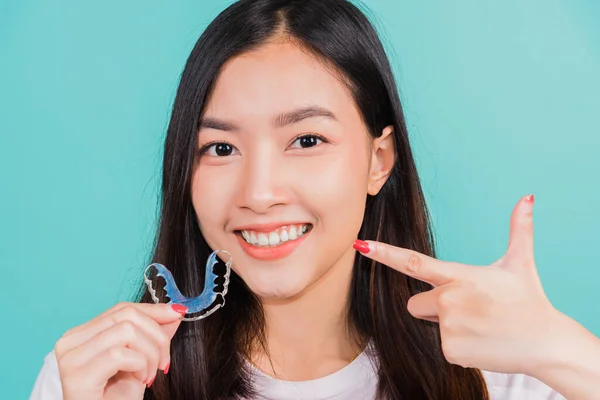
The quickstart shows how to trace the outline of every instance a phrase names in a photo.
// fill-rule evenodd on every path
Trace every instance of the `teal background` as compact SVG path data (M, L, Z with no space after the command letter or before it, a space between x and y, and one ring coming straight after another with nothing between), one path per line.
M66 1L2 0L0 4L0 257L3 315L1 338L0 386L5 399L26 399L47 352L64 331L95 316L118 301L128 300L146 262L153 229L161 148L179 75L191 48L206 25L230 2L220 1ZM398 78L408 124L436 230L441 258L486 265L502 255L507 245L510 212L519 198L531 192L535 194L536 259L545 289L554 305L600 336L600 266L596 254L599 244L600 106L600 2L593 0L416 1L375 0L365 1L382 33Z

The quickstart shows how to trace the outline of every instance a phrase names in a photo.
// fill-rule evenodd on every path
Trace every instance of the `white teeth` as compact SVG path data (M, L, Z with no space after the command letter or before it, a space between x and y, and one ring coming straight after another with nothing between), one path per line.
M285 242L289 240L289 237L287 231L284 229L283 228L279 236L281 241L281 242Z
M291 226L289 230L289 239L292 240L296 239L297 238L297 234L295 226Z
M276 246L282 243L296 239L302 236L307 232L309 227L306 223L302 225L295 225L283 227L271 232L258 232L245 230L240 232L245 241L254 246Z
M280 240L280 239L279 235L275 232L271 232L269 235L268 240L270 246L271 244L271 246L279 244Z
M258 241L258 245L264 246L269 244L269 241L266 235L262 233L260 233L257 235Z

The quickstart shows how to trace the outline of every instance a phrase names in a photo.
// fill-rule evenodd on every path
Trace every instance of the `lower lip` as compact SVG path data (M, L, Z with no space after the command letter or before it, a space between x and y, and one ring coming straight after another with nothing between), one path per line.
M292 253L311 231L308 231L299 238L278 245L273 247L256 247L251 245L240 236L236 234L236 236L242 248L250 257L261 260L267 261L279 259L286 257L291 253Z

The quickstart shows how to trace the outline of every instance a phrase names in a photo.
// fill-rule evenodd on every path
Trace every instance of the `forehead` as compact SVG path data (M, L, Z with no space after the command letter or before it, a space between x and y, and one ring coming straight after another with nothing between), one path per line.
M310 105L317 105L331 110L338 116L349 113L357 113L350 91L332 67L326 66L324 62L292 42L270 42L254 50L235 57L226 63L218 77L206 110L206 114L221 117L252 118L269 117L278 112Z

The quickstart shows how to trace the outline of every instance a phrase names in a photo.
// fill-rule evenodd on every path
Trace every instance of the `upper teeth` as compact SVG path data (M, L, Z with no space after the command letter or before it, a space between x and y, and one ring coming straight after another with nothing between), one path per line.
M241 231L243 238L249 243L256 246L274 246L287 241L297 239L306 233L308 229L308 224L284 226L273 231L267 232L257 232L249 230L245 230Z

